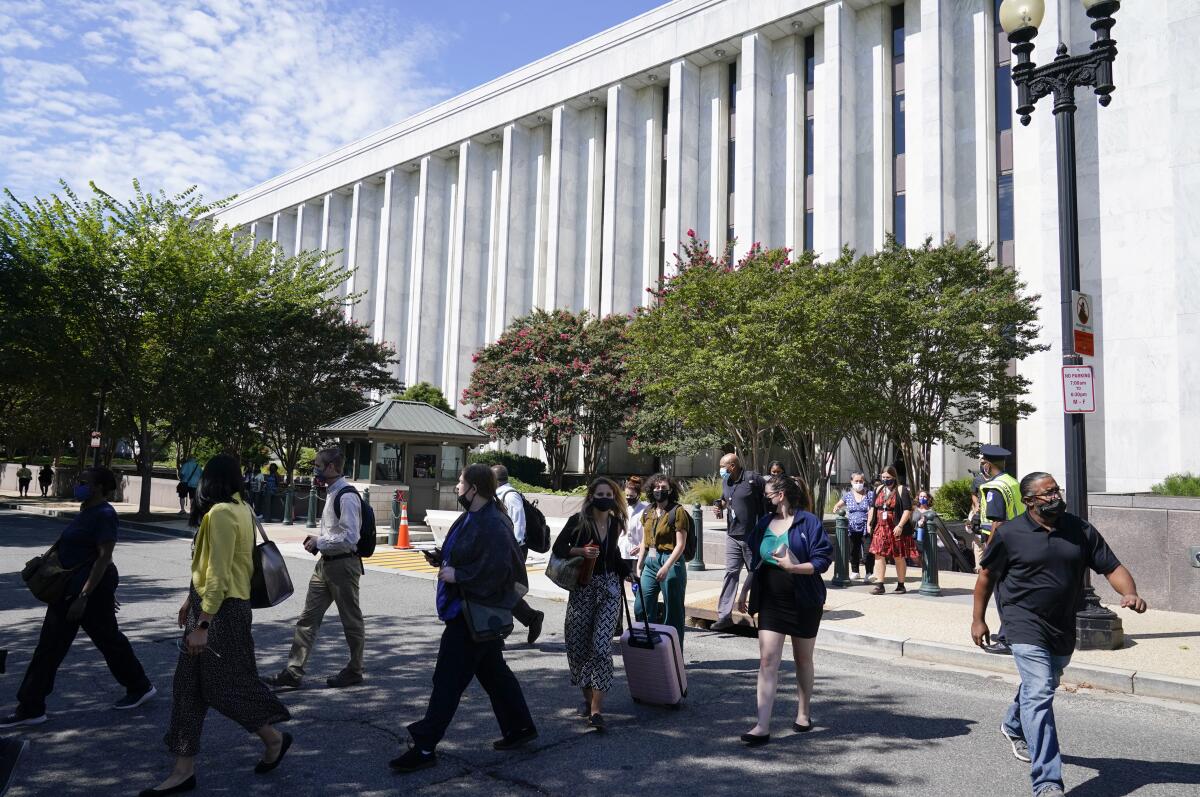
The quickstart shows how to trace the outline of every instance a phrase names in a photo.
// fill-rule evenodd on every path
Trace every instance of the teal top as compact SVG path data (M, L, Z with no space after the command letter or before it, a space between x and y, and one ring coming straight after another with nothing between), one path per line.
M787 544L789 529L785 528L783 532L777 534L771 530L769 526L764 531L764 536L760 548L760 555L764 563L778 567L778 562L773 555L773 551L777 549L782 545Z

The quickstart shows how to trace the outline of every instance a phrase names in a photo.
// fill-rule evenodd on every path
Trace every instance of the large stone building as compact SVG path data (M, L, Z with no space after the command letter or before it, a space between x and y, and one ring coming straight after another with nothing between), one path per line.
M367 293L352 315L398 349L405 382L432 381L455 403L469 377L472 352L496 337L509 319L540 305L625 313L646 300L646 288L672 267L673 255L689 227L718 249L736 237L736 254L757 241L832 255L844 244L871 251L891 232L910 243L950 236L994 242L998 260L1017 269L1041 301L1044 334L1051 349L1016 366L1031 378L1037 412L1011 429L981 429L981 438L1016 448L1021 469L1063 470L1054 120L1048 103L1041 103L1029 128L1014 124L1009 46L995 23L996 0L677 0L508 74L244 192L220 214L223 222L290 252L311 248L340 250L339 262L353 271L346 290ZM1189 250L1200 243L1194 202L1200 187L1200 95L1185 57L1200 39L1200 7L1190 2L1129 3L1117 16L1116 94L1106 110L1081 91L1078 116L1083 288L1096 298L1098 412L1088 418L1089 476L1092 490L1144 489L1167 473L1197 467L1200 448L1200 270ZM1050 0L1033 59L1047 62L1061 37L1079 52L1093 37L1077 0ZM933 481L960 476L969 463L949 448L935 455Z

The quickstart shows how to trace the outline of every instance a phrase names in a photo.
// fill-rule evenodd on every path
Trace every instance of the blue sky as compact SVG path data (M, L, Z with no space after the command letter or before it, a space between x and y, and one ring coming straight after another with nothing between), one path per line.
M131 194L130 180L140 178L144 189L174 192L196 183L210 200L237 192L479 84L664 3L660 0L499 0L0 0L0 163L0 184L24 199L57 191L60 177L82 193L90 179L118 197Z

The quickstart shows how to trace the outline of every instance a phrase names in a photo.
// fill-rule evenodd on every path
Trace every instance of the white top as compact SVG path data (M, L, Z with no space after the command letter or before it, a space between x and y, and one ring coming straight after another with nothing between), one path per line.
M497 489L497 497L500 498L506 509L509 517L513 524L514 536L519 545L524 545L526 534L526 521L524 513L522 497L516 489L506 482Z
M649 503L645 501L640 501L629 509L629 518L625 532L618 540L618 547L623 558L631 559L636 557L635 551L641 546L643 537L642 518L644 511L649 507Z
M360 535L361 519L361 495L354 492L347 492L340 495L341 513L340 520L335 513L333 500L327 500L320 519L319 532L316 542L317 549L325 554L336 554L351 553L356 551ZM350 485L344 477L340 477L327 488L327 495L331 498Z

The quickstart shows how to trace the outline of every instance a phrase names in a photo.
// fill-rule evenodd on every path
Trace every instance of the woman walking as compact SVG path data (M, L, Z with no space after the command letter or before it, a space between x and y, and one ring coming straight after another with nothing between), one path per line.
M635 609L640 620L649 617L651 622L658 622L658 597L661 592L665 609L665 623L676 628L682 649L684 637L684 607L687 573L684 555L686 544L692 528L691 514L679 504L679 484L673 479L661 473L650 477L647 490L654 503L643 513L643 533L644 545L637 561L636 573L640 584L640 590L635 600Z
M750 746L759 746L770 741L770 727L785 638L791 637L798 687L798 706L793 729L801 734L813 728L810 709L814 679L813 651L826 597L826 588L821 576L831 564L832 545L821 521L809 511L812 503L807 486L790 478L776 477L767 481L765 496L773 511L762 518L744 540L751 555L751 575L739 598L739 610L757 616L760 658L757 686L757 723L741 740Z
M436 765L436 749L453 718L462 695L473 678L477 678L490 699L502 736L492 747L498 750L514 749L534 739L538 735L519 683L503 657L504 640L475 641L464 617L464 601L477 601L479 605L512 608L524 594L517 586L524 573L524 563L502 504L496 498L497 482L491 467L475 463L462 470L455 492L465 512L451 527L441 549L426 555L440 566L436 594L437 615L445 624L433 673L433 689L424 718L408 726L411 741L407 751L390 762L391 769L405 774Z
M622 582L630 576L627 560L622 558L617 542L624 529L627 513L623 494L613 480L601 477L590 483L581 511L570 517L553 545L553 553L561 558L584 557L591 565L590 578L581 586L571 591L565 617L565 637L572 684L581 688L585 704L584 711L591 726L599 731L604 729L602 710L603 696L611 687L613 675L612 638L624 598Z
M118 516L109 502L117 488L116 477L110 469L97 467L80 472L73 495L81 502L80 511L57 539L56 548L62 568L72 571L62 599L48 605L37 646L18 692L18 706L15 713L0 722L0 728L39 724L46 721L45 700L53 691L56 674L81 627L102 654L113 676L126 689L126 695L112 705L114 709L127 710L139 706L156 694L128 640L117 626L115 592L119 582L118 572L112 560L118 533Z
M42 497L48 497L48 491L53 481L54 471L50 464L43 464L38 475L38 481Z
M858 579L873 580L874 558L869 549L871 541L868 533L868 516L875 497L874 491L867 488L864 473L854 471L851 475L851 490L844 492L834 508L835 513L845 508L848 521L848 554L851 578ZM862 576L859 571L860 562L864 567Z
M884 595L887 558L893 558L897 578L896 593L905 593L906 558L917 558L918 552L909 524L912 514L912 499L908 491L898 483L897 470L889 464L880 475L881 483L871 507L868 522L873 529L873 534L870 551L875 557L875 572L876 584L871 594Z
M174 676L172 711L164 742L176 759L172 772L156 788L140 791L141 797L189 792L196 787L195 764L204 720L210 706L259 737L264 745L264 754L253 770L262 775L277 769L292 743L292 736L273 727L291 718L288 711L258 677L252 633L250 600L255 526L236 458L220 453L204 465L192 512L192 523L200 526L194 540L189 593L178 612L177 623L185 629Z

